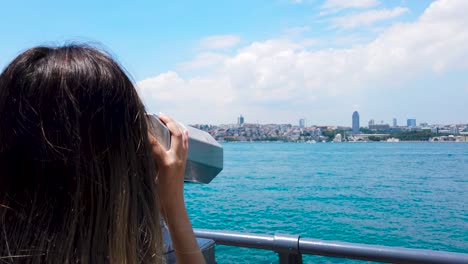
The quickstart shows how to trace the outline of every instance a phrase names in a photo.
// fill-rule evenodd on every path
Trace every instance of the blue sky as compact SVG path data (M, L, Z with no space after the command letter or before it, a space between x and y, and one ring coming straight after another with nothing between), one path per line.
M4 66L23 50L39 44L60 44L72 41L93 43L111 52L132 76L149 111L166 113L186 123L234 123L239 114L243 114L248 122L271 123L297 123L299 118L306 118L308 124L331 125L351 125L351 113L357 109L361 115L361 126L371 119L390 123L395 116L402 125L407 118L416 118L418 122L439 123L468 123L468 20L462 10L468 10L468 0L411 1L357 0L267 0L239 1L141 1L131 4L126 1L114 1L106 3L87 1L66 2L62 1L3 1L0 11L0 68Z

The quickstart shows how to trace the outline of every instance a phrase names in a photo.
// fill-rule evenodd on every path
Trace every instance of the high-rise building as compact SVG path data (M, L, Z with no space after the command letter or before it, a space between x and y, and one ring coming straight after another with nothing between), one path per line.
M374 119L370 119L368 123L369 127L375 125L375 123Z
M300 128L304 128L306 125L306 120L304 118L300 118L302 119L299 119L299 126Z
M407 126L410 127L415 127L416 125L416 119L407 119Z
M450 129L450 133L454 135L459 135L460 133L459 128L455 126L452 126Z
M355 111L352 116L352 131L354 134L358 134L359 132L359 113L356 111Z
M238 118L238 122L237 122L239 126L242 126L244 123L244 118L241 114Z
M393 127L397 127L398 126L397 123L397 119L395 118L393 118Z

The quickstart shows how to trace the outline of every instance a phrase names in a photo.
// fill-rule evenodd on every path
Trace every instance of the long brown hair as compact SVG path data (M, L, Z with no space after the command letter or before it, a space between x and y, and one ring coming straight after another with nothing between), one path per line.
M7 66L0 76L0 260L9 263L160 263L162 259L162 246L158 204L154 181L157 171L151 152L144 107L131 81L119 65L108 55L91 47L80 45L69 45L61 47L36 47L23 52Z

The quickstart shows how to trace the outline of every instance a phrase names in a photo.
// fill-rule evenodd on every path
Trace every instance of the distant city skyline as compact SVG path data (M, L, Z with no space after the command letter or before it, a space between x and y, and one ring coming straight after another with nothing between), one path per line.
M353 120L353 128L349 127L329 126L305 126L305 119L300 119L298 124L268 124L246 123L239 122L236 124L212 125L199 124L194 126L209 133L219 141L241 141L245 142L260 141L309 142L307 143L324 142L350 142L386 141L389 142L412 141L449 142L468 142L468 124L460 125L430 125L424 122L419 126L414 125L416 119L407 119L407 126L392 126L382 121L376 124L373 120L369 120L369 128L363 127L358 130L357 120L359 115L357 111L352 114Z
M71 2L53 0L44 2L4 1L0 23L5 41L0 42L0 68L4 68L20 51L38 44L59 44L69 41L98 43L116 57L131 75L149 112L162 112L184 123L224 124L231 123L242 113L248 123L296 123L302 118L309 124L350 126L350 112L359 111L361 127L373 118L378 123L382 120L391 125L394 117L403 126L410 117L422 123L439 124L468 123L467 107L468 97L468 22L468 0L423 0L413 1L363 0L353 1L331 0L298 1L294 0L184 1L149 1L136 3L117 0L111 4L87 0Z
M263 124L261 125L270 124L285 124L296 125L301 128L305 127L316 126L333 126L350 127L355 134L357 128L368 127L376 125L387 125L390 127L412 127L432 125L467 125L468 122L464 123L437 123L421 122L417 122L417 118L405 118L405 125L398 125L398 118L392 118L391 122L386 122L385 120L381 120L377 122L373 119L368 119L367 126L361 124L360 118L360 114L357 110L352 113L351 120L346 124L333 125L329 124L309 124L305 118L300 118L296 124L293 120L288 122L284 122L276 123L275 122L265 123L258 122L258 120L254 122L250 121L245 121L244 115L239 115L236 122L230 122L218 124L212 123L205 123L211 125L224 125L235 124L239 125L246 124ZM192 123L199 125L203 123Z

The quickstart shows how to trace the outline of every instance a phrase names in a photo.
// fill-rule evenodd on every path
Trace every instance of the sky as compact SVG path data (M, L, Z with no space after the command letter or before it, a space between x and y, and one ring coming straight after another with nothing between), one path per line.
M188 124L223 124L236 123L238 115L243 115L247 123L286 123L297 124L300 118L305 118L308 125L338 125L351 126L352 111L360 112L361 126L365 126L370 119L391 124L396 117L399 125L405 125L408 118L415 118L417 123L442 124L468 123L468 0L314 0L158 1L54 1L0 1L0 68L4 68L13 58L26 49L38 45L59 45L67 43L87 43L110 52L128 72L135 84L149 112L162 112Z

